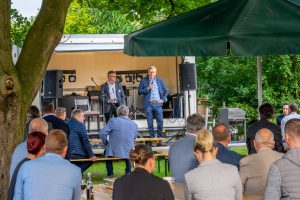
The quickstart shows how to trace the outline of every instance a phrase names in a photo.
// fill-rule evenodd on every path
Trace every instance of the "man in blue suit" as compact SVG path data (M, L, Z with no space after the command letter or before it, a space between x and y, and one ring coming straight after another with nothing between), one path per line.
M157 70L155 66L150 66L148 69L148 76L147 76L141 80L139 87L138 94L144 96L143 103L144 108L146 113L147 120L150 137L155 137L154 129L153 124L153 117L157 118L156 119L157 125L157 137L162 137L163 121L163 114L162 107L163 103L167 101L168 89L166 85L163 80L157 77L156 78L156 74Z
M239 170L239 165L241 158L242 157L238 154L232 151L227 148L231 140L231 137L230 128L226 125L222 123L217 123L219 124L216 124L212 131L212 132L215 142L217 142L218 150L217 155L217 159L224 163L235 165Z
M194 115L190 115L187 119L186 131L185 136L181 139L175 142L170 146L169 153L169 161L172 175L175 179L175 182L179 182L183 183L185 179L184 174L191 170L195 168L199 165L199 163L194 154L194 143L195 145L197 135L196 134L197 132L205 127L205 121L204 117L198 114L192 114Z
M107 82L101 85L101 90L99 94L99 98L103 105L104 113L106 121L107 124L109 120L109 119L114 116L118 116L116 114L116 108L119 106L124 105L124 99L125 97L124 92L120 83L116 81L116 72L114 71L109 71L107 74L108 80Z
M129 158L129 154L130 150L134 147L134 141L138 134L138 128L137 124L130 120L128 116L129 110L127 106L123 105L117 108L117 113L118 117L111 118L104 128L101 129L99 135L103 143L106 147L105 153L105 157L111 157L124 158L126 166L125 173L130 173L131 169ZM107 174L108 178L113 176L113 168L112 161L106 161Z

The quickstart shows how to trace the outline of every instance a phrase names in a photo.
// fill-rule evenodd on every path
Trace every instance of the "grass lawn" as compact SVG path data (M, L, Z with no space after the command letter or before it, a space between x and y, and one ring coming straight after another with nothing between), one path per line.
M92 173L93 181L95 184L102 183L104 178L106 177L106 170L105 163L103 162L99 163L99 162L94 164L84 173L84 177L87 177L87 173L90 172ZM113 163L114 171L114 175L117 177L121 177L125 172L125 162L123 161L116 161L114 162ZM156 168L154 173L156 176L163 177L165 176L165 163L163 159L159 160L161 161L156 161ZM229 149L236 152L239 154L244 157L245 156L247 155L247 148L245 147L233 147ZM171 176L171 173L169 172L168 171L167 176ZM160 173L158 168L159 167L160 164Z

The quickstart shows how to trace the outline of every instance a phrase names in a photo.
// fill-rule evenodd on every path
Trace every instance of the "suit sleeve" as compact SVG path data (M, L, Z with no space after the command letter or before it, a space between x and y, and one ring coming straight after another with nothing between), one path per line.
M185 178L184 185L184 192L185 200L192 200L192 195L189 190L188 186L188 182L187 184L186 180Z
M138 91L138 94L141 95L149 93L149 90L146 88L148 87L146 79L142 79L142 81L140 83Z
M243 195L243 192L241 180L237 170L236 170L234 174L234 179L236 180L235 195L235 200L241 200Z
M104 103L107 103L109 99L108 96L107 94L106 96L105 85L104 83L101 87L101 89L99 93L99 98L100 102L103 102L104 99Z
M278 169L277 165L273 164L272 164L270 168L267 180L267 182L264 197L265 200L279 200L281 197L281 178L279 169Z
M102 141L102 142L106 147L108 143L107 137L111 132L113 128L113 123L114 119L110 119L108 123L100 130L99 136Z
M169 183L167 181L163 181L165 185L162 190L164 191L164 199L167 200L174 200L174 196Z
M168 88L163 80L161 80L162 84L163 94L164 99L163 99L165 103L167 101L167 97L169 93L169 92Z
M282 137L280 129L278 129L278 132L274 133L274 137L275 143L274 149L278 152L279 152L283 153L284 151L283 143L282 141Z
M246 163L244 162L246 162L243 158L240 162L240 169L239 173L242 184L243 188L242 186L243 192L245 191L245 187L247 180L247 172Z
M91 146L89 140L86 130L85 126L83 124L78 131L79 131L79 135L81 138L83 146L85 150L88 154L90 158L95 156L93 155L95 154L93 154Z

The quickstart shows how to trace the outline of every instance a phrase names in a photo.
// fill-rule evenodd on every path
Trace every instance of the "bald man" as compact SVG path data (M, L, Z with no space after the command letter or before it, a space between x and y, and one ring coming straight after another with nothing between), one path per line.
M217 158L220 161L224 163L235 165L238 169L241 158L242 157L238 154L232 151L227 148L231 140L231 136L230 129L228 125L221 123L217 123L219 124L216 124L212 131L212 132L215 142L217 142L218 149Z
M16 167L20 161L27 157L28 151L27 153L27 148L26 139L25 141L21 143L16 147L12 156L11 164L10 169L10 178L11 178ZM29 134L33 132L41 132L46 134L44 135L48 135L48 124L44 119L40 118L36 118L32 120L31 121L29 125Z
M244 192L247 197L255 195L256 196L263 196L265 190L268 172L271 164L280 159L284 155L281 153L279 153L273 150L275 144L274 137L273 133L268 129L264 128L264 129L259 130L256 134L254 142L254 146L257 153L248 156L244 158L240 161L240 175L243 186Z

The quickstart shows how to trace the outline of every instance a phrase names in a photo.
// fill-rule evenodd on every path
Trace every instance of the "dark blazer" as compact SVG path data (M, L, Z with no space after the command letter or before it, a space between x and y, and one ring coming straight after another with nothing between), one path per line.
M113 200L173 200L174 196L172 191L168 182L163 180L162 179L151 174L142 168L137 168L131 173L125 175L118 179L114 182L113 193Z
M68 139L69 133L69 128L66 122L63 120L59 118L53 114L50 114L43 117L43 119L49 123L51 123L53 129L59 129L65 132L67 136Z
M109 90L109 86L108 86L107 82L101 85L101 89L99 95L99 99L101 103L104 99L104 113L108 113L110 111L111 105L108 101L110 98ZM115 82L115 88L117 100L118 105L124 105L125 103L124 97L125 98L124 92L122 86L119 82Z
M223 163L231 164L236 166L239 170L239 164L242 157L238 154L226 148L223 144L219 143L217 143L218 148L217 159Z
M262 119L252 124L247 130L246 142L249 155L255 153L256 153L253 142L255 138L256 133L261 129L263 128L267 128L268 129L273 133L275 142L274 150L278 152L284 152L283 144L282 140L281 129L280 127L268 121L268 119L264 118L262 118Z
M79 155L84 156L88 158L90 158L94 156L87 134L85 125L82 123L73 118L68 121L68 125L70 129L70 132L68 144L69 155L71 158L71 155Z
M146 77L142 79L139 86L138 93L139 95L143 95L144 96L143 101L143 105L145 109L149 104L150 97L151 93L147 88L150 83L150 81L149 76L146 76ZM167 87L163 80L157 77L155 77L159 92L160 98L166 102L167 100L168 92L169 92Z

